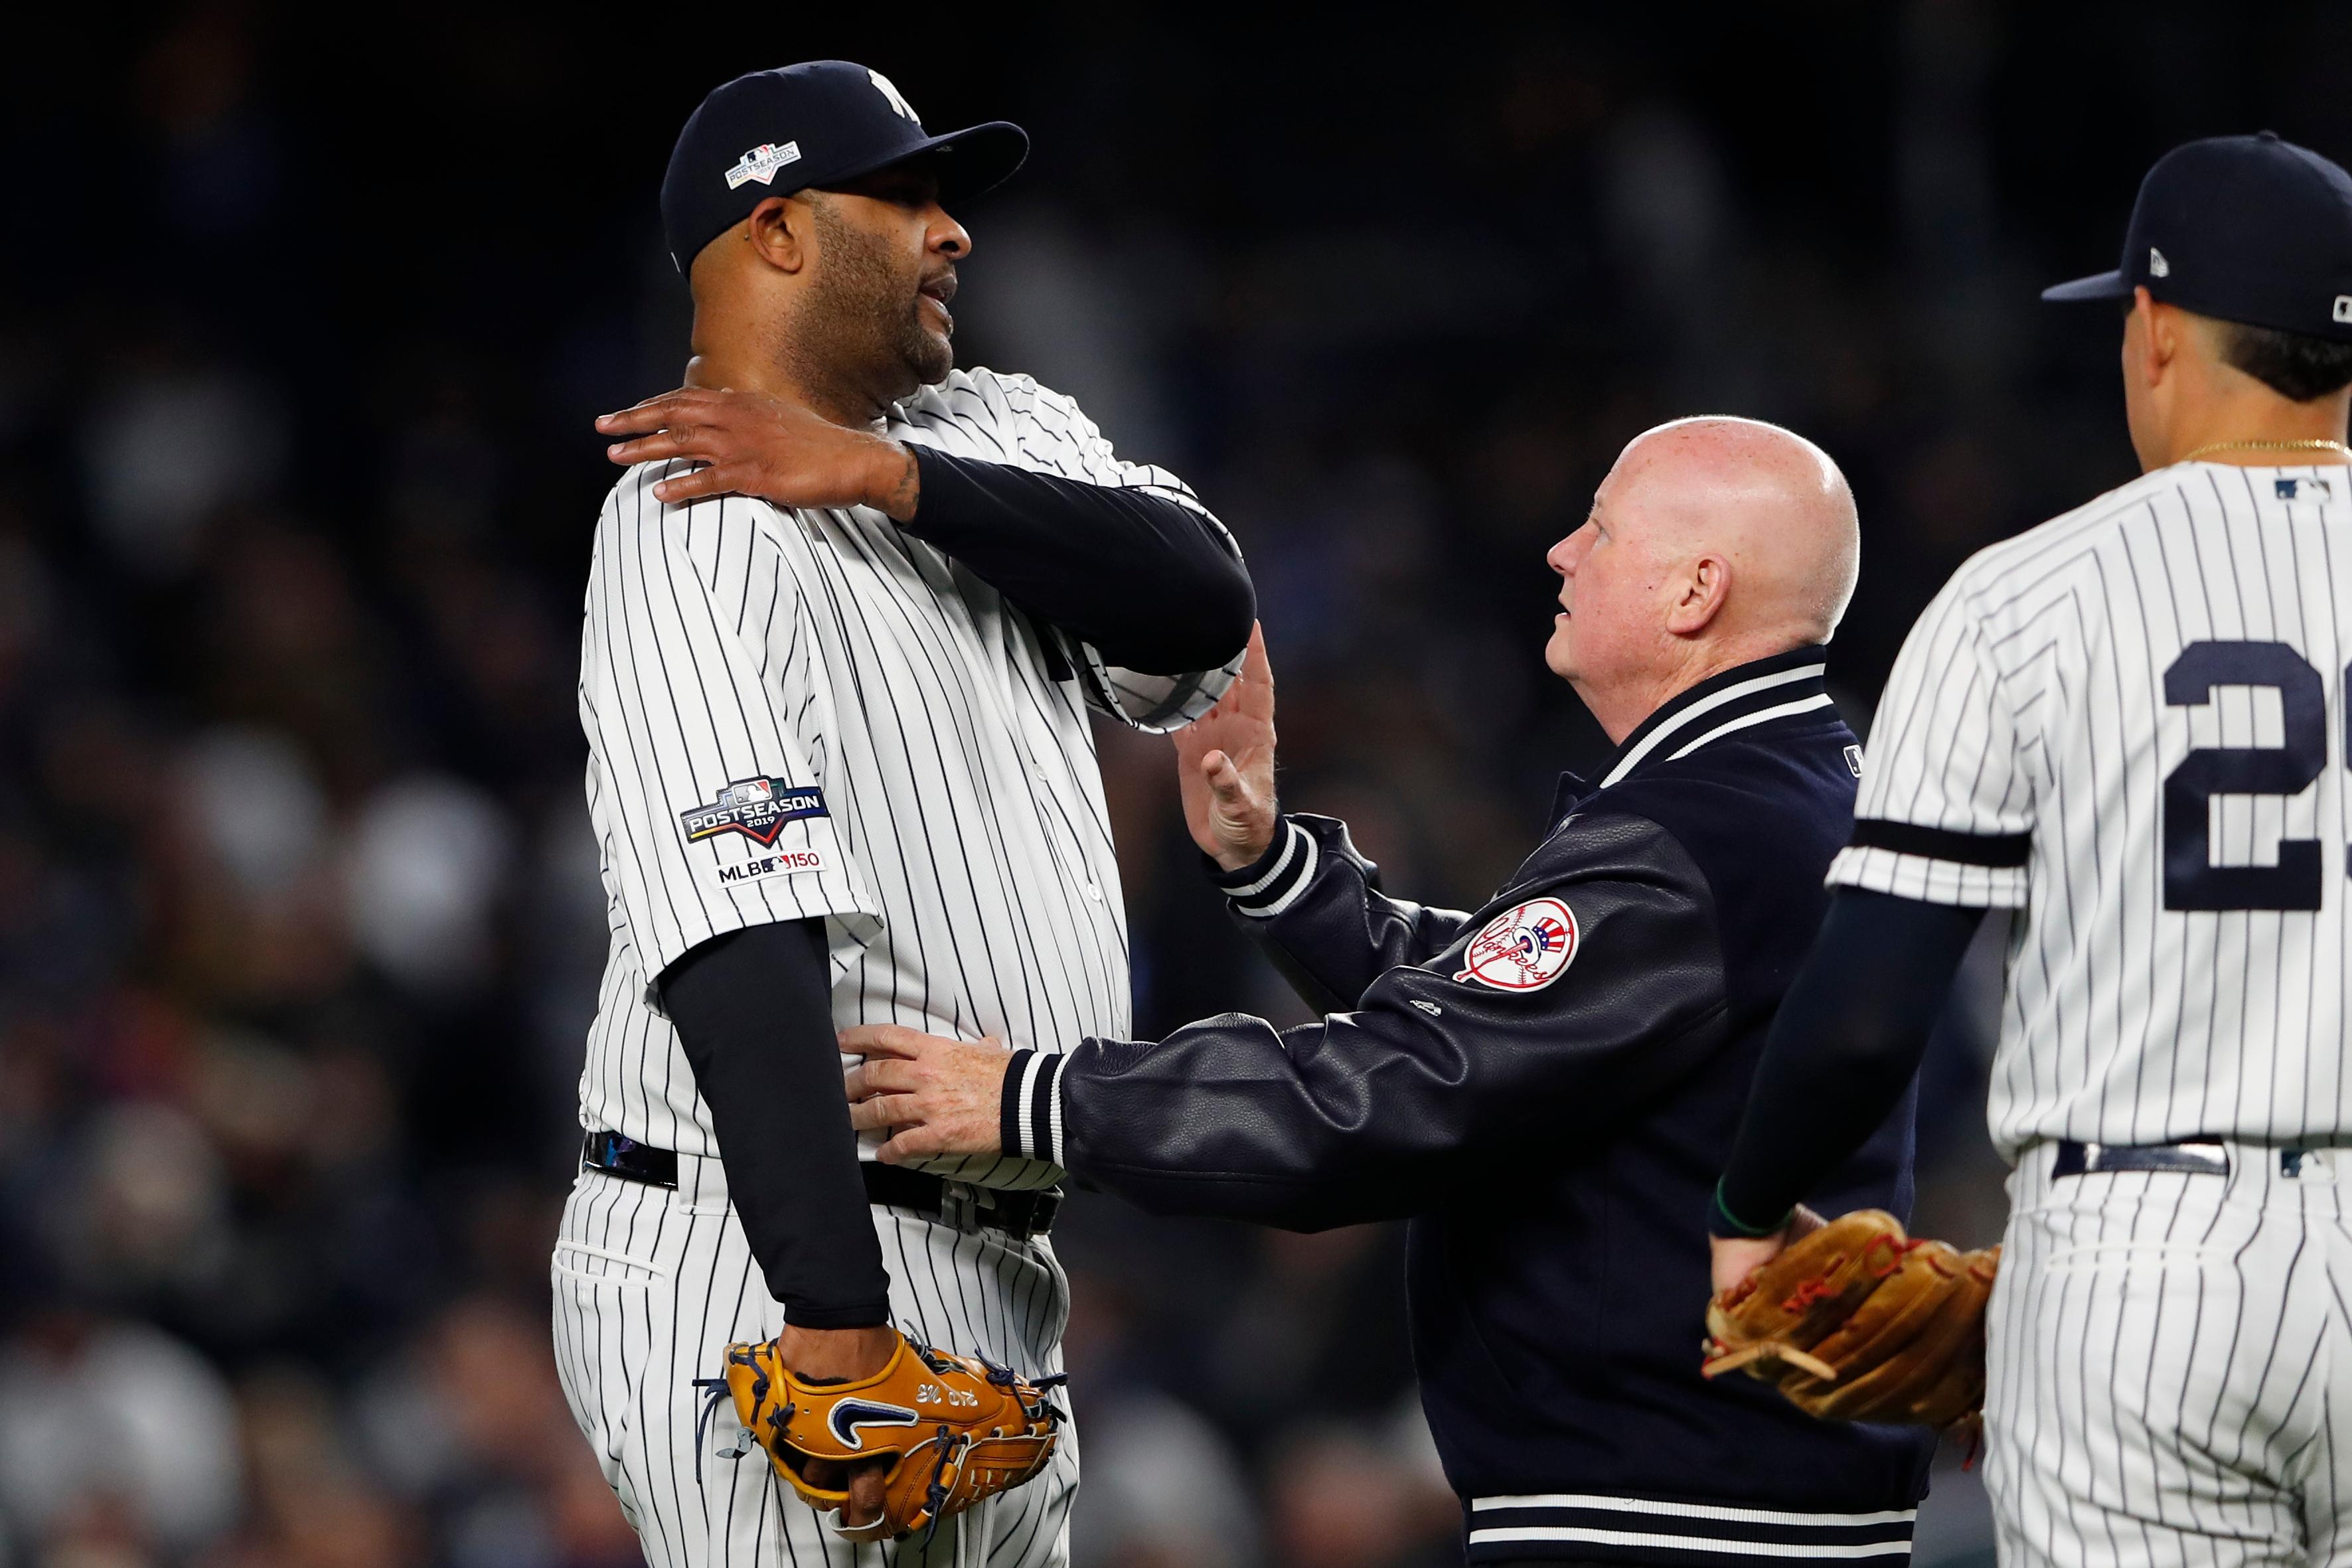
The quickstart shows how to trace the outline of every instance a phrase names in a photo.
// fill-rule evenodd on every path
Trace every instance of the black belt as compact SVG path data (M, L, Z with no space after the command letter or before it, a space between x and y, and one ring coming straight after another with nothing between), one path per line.
M870 1204L904 1209L951 1222L965 1215L977 1224L1020 1237L1044 1235L1049 1230L1063 1194L1058 1188L1005 1191L948 1181L934 1174L864 1161L859 1166ZM582 1167L635 1182L672 1189L677 1186L677 1156L674 1152L648 1146L607 1130L587 1132L582 1152Z
M2051 1175L2055 1178L2114 1172L2147 1172L2227 1175L2231 1168L2228 1150L2217 1142L2196 1140L2159 1145L2120 1145L2064 1141L2059 1141Z
M2158 1145L2117 1145L2060 1140L2052 1171L2053 1179L2114 1172L2144 1172L2228 1175L2232 1168L2229 1148L2218 1140L2200 1138ZM2276 1146L2280 1174L2292 1180L2334 1180L2322 1151L2347 1147L2342 1135L2327 1134L2308 1144Z

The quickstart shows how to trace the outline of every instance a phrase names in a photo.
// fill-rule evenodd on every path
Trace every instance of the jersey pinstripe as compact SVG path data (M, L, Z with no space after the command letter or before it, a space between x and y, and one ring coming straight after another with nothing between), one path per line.
M2016 908L1989 1114L1995 1142L2011 1161L2040 1140L2145 1145L2206 1135L2263 1143L2320 1142L2352 1130L2352 1078L2346 1066L2347 943L2346 661L2352 657L2352 472L2338 467L2252 468L2189 462L2153 472L2063 517L1982 552L1959 571L1915 626L1892 675L1867 747L1853 844L1832 864L1832 883L1944 903Z
M579 706L590 745L586 788L607 890L611 947L581 1086L582 1121L691 1155L717 1152L677 1036L649 997L648 980L699 941L759 921L824 917L831 941L837 1024L882 1022L1053 1050L1086 1036L1122 1037L1130 1021L1124 911L1087 712L1089 704L1143 729L1171 729L1206 710L1233 678L1231 668L1169 679L1108 668L1092 649L1030 619L956 563L871 509L791 511L736 496L664 507L649 489L667 470L649 464L624 474L602 510L586 600ZM1172 474L1121 461L1073 403L1023 378L974 370L923 391L894 410L887 434L945 451L1198 502ZM1007 1188L1046 1184L1059 1173L1034 1161L935 1161L935 1173Z

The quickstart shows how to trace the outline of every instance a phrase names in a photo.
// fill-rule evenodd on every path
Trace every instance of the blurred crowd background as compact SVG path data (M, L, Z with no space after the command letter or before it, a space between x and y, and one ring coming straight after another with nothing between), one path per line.
M686 297L658 243L654 193L675 131L706 89L749 68L842 55L887 71L935 128L1004 115L1029 127L1037 151L1016 184L971 208L959 356L1034 374L1077 396L1124 451L1185 473L1244 542L1279 678L1286 799L1342 816L1412 897L1473 905L1534 838L1557 772L1597 759L1602 737L1539 663L1554 585L1542 563L1623 440L1664 416L1732 411L1793 424L1845 465L1864 508L1864 577L1831 672L1859 730L1911 616L1965 554L2129 477L2109 316L2045 313L2038 285L2112 264L2138 174L2178 139L2263 127L2352 156L2352 7L1903 0L1413 11L1067 5L956 11L524 8L469 4L45 7L12 20L0 73L0 1568L616 1568L637 1553L558 1395L545 1332L547 1247L576 1148L572 1088L605 942L572 689L588 536L609 472L589 419L677 381ZM1413 1407L1392 1230L1296 1237L1151 1220L1082 1197L1055 1237L1077 1281L1071 1347L1087 1471L1076 1531L1080 1568L1404 1568L1452 1560L1457 1525ZM1230 1006L1299 1016L1205 889L1181 831L1166 742L1105 735L1147 1032ZM2001 1209L1981 1125L1982 964L1930 1065L1922 1219L1966 1244L1991 1239ZM1971 1480L1948 1473L1923 1528L1922 1562L1986 1561Z

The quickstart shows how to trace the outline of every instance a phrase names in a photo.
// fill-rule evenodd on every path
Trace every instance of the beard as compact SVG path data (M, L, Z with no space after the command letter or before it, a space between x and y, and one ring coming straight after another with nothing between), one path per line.
M950 339L928 328L921 316L920 273L906 268L885 240L844 222L828 200L813 204L820 258L796 332L798 353L825 373L824 380L846 380L873 391L884 404L898 401L920 386L942 382L954 365Z

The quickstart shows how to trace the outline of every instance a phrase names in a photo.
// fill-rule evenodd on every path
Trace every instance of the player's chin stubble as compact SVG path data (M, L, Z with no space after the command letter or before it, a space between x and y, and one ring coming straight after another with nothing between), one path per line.
M954 364L951 342L926 327L921 317L920 277L902 274L886 240L845 223L827 205L819 204L814 213L822 257L813 285L810 303L821 341L809 346L834 369L862 379L865 372L894 384L890 400L944 379Z

